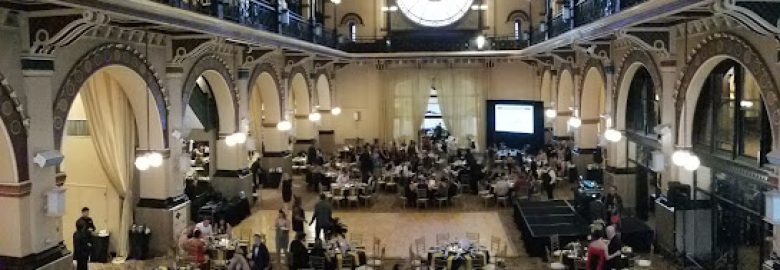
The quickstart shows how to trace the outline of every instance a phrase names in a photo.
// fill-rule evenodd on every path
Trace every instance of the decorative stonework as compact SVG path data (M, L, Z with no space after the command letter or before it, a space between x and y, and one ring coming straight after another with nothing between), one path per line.
M634 47L622 57L619 62L620 64L616 73L620 75L613 81L613 91L619 91L621 84L626 80L633 80L633 78L627 78L626 70L632 65L639 62L648 72L653 82L656 94L661 95L663 90L662 87L662 83L660 73L658 66L651 55L647 52L639 48ZM620 93L612 93L613 103L612 101L613 106L612 111L617 112L617 106Z
M604 85L604 91L606 91L607 80L605 71L604 66L601 60L594 58L589 58L582 70L581 76L578 76L577 88L579 93L577 93L579 96L577 100L582 100L582 96L584 92L585 79L589 71L593 68L597 69L601 77L602 82Z
M229 55L233 53L233 49L231 45L226 42L223 38L215 38L211 39L203 38L197 39L173 39L171 42L172 53L174 56L171 62L175 65L180 65L189 59L196 59L208 54L218 53L226 55Z
M207 71L214 71L220 74L227 84L230 92L230 96L233 104L234 119L236 126L238 126L239 112L239 98L238 90L235 83L236 80L225 61L221 58L212 54L208 54L203 56L195 62L184 82L184 88L182 92L182 112L185 112L189 103L190 97L197 81L198 77Z
M681 115L682 106L685 103L686 93L680 91L687 91L696 72L706 61L714 57L723 56L734 59L744 66L754 77L760 88L769 119L772 126L773 141L775 146L780 139L778 129L780 126L780 104L778 104L779 95L776 83L768 67L757 51L744 40L736 35L729 33L717 33L709 36L700 42L689 55L685 68L683 68L676 85L674 94L676 114L677 120Z
M27 144L29 120L24 113L23 106L13 90L4 76L0 73L0 117L6 129L13 148L16 165L18 172L18 177L19 181L25 181L29 179L28 174L28 151Z
M168 117L168 101L167 92L163 87L158 75L142 54L133 48L124 44L112 44L103 45L91 51L78 61L67 74L66 79L59 90L53 103L55 148L60 149L64 128L71 105L82 86L90 76L102 68L113 65L118 65L126 67L137 73L145 82L156 104L163 130L164 147L168 149L168 126L167 121Z
M31 18L29 22L30 34L32 42L30 50L31 54L46 55L52 55L56 49L70 45L84 34L89 31L99 26L109 24L109 16L100 12L90 11L85 11L79 16L65 16L35 17ZM71 20L66 26L61 22Z
M313 94L312 80L310 78L308 71L304 67L300 66L295 66L289 72L286 77L287 84L286 85L289 93L292 94L293 89L292 88L293 79L297 74L301 74L305 81L307 89L306 90L308 95L309 103L310 105L315 104L312 98ZM290 96L292 95L287 95ZM282 103L285 104L287 103Z
M780 5L777 1L733 0L720 0L715 2L714 10L736 20L761 35L772 35L776 36L780 35L780 9Z
M29 181L21 183L0 183L0 197L25 197L30 195L32 183Z
M260 93L254 93L253 89L257 79L261 74L265 73L269 74L272 78L276 87L277 93L279 100L277 100L280 111L280 115L283 117L284 113L282 104L285 104L286 98L284 94L284 88L281 82L281 77L277 68L272 64L267 62L257 65L256 65L251 74L250 79L248 84L249 90L249 99L250 101L253 94L262 94ZM263 102L271 102L267 100L263 100Z

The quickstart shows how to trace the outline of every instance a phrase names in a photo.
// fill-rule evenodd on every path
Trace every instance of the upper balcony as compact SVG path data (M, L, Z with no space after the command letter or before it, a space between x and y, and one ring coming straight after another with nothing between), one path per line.
M529 26L528 31L520 34L509 33L496 36L481 36L478 29L456 32L446 36L414 35L394 31L379 37L358 37L347 39L322 24L323 13L315 13L316 21L300 14L304 9L299 6L281 5L275 0L85 0L40 0L44 2L65 6L102 10L109 13L120 14L124 17L223 37L229 40L250 44L284 47L339 58L372 57L371 53L388 57L394 57L393 53L422 52L459 52L466 54L494 52L498 54L512 53L516 55L540 53L552 46L564 46L578 40L597 38L613 34L616 30L674 14L691 7L702 6L713 0L580 0L570 6L564 6L557 14L545 16L542 23ZM437 35L444 32L436 31Z

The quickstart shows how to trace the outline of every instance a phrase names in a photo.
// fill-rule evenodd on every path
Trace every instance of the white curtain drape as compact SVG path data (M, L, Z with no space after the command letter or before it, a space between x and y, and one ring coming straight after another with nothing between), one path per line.
M120 197L122 204L118 214L121 218L119 231L112 233L116 235L118 251L122 256L127 254L127 232L132 222L133 192L134 188L133 183L133 163L135 155L135 145L136 135L133 111L120 85L105 72L98 72L85 84L84 89L80 92L88 121L92 139L101 165L109 179L110 183Z
M384 140L389 141L393 140L402 141L417 140L417 136L423 121L432 83L432 78L427 76L427 74L416 68L405 68L403 69L390 69L383 71L383 79L386 88L384 92L385 116Z
M457 140L460 147L466 147L468 142L468 138L473 138L479 146L483 137L484 113L484 104L485 100L483 96L489 84L485 71L479 69L452 68L441 70L436 73L435 79L439 102L442 112L442 117L446 127Z

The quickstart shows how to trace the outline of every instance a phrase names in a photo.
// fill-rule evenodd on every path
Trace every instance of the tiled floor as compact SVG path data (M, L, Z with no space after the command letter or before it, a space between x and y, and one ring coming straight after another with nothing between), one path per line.
M378 195L373 204L368 206L335 208L334 215L347 225L350 233L361 234L365 245L369 246L374 237L380 238L386 247L386 269L396 263L405 264L405 260L409 257L408 249L416 238L425 237L427 245L433 245L437 233L449 233L451 238L463 238L466 232L480 233L480 243L489 247L491 237L499 237L507 246L507 269L548 269L548 265L540 259L527 256L520 239L520 234L512 220L511 208L499 207L492 204L486 207L481 199L474 195L465 195L452 205L443 208L431 207L427 209L404 208L394 193L386 192ZM267 235L269 251L276 254L275 235L273 224L278 209L290 207L281 202L280 190L265 189L260 192L260 199L254 207L252 215L234 228L233 236L244 239L250 239L252 234L261 233ZM157 259L143 262L133 262L122 265L91 265L90 269L150 269L167 263L171 260ZM304 209L311 210L318 199L315 192L307 191L300 179L295 179L294 193L302 198ZM675 269L663 259L654 255L643 256L652 260L654 265L653 269ZM556 190L556 198L571 198L571 192L568 186L563 186ZM313 227L307 230L308 239L313 237ZM306 211L307 218L311 218L311 211ZM274 269L283 269L287 268L278 266Z

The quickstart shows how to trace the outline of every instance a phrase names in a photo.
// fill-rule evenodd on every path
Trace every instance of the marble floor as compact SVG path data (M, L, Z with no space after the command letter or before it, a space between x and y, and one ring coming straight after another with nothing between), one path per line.
M431 206L427 209L405 208L393 192L380 192L373 203L367 206L334 208L334 215L347 225L350 234L362 234L364 245L369 247L373 237L379 238L386 248L386 258L385 268L389 269L396 263L406 266L406 261L409 256L409 247L413 245L415 238L425 237L427 246L435 243L437 233L449 233L452 239L465 237L466 232L479 233L481 245L490 246L491 237L500 238L507 247L507 269L549 269L549 265L538 258L529 257L523 248L519 233L512 219L511 208L498 206L493 204L485 205L481 198L474 195L465 195L451 205L441 208ZM253 214L233 229L234 238L250 239L253 234L265 234L267 243L277 265L279 258L276 251L274 223L279 208L289 209L290 206L282 202L280 189L262 189L258 194L260 198L253 207ZM293 186L295 195L301 197L307 218L311 218L311 211L318 200L316 192L307 190L302 179L296 177ZM90 269L152 269L158 266L167 264L170 260L160 258L142 262L132 262L121 265L101 264L90 265ZM645 254L641 257L649 259L653 262L653 269L676 269L668 261L657 255ZM555 191L556 198L570 198L572 193L570 187L564 184ZM307 229L307 237L310 241L313 237L313 226ZM276 269L287 269L283 266L276 265Z

